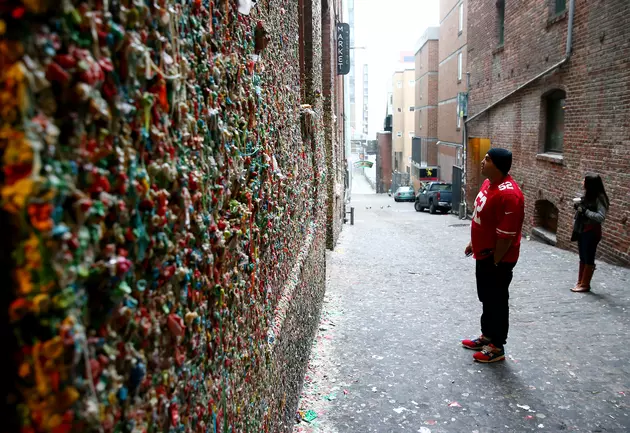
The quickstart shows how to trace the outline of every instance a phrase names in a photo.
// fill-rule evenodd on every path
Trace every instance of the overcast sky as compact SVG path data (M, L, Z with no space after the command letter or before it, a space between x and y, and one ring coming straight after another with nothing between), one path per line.
M375 139L377 132L382 130L385 112L387 92L390 85L393 72L399 67L398 60L401 51L413 51L416 43L427 27L439 25L439 0L355 0L355 47L367 47L367 50L355 50L357 112L357 127L361 130L362 114L363 87L362 78L363 64L367 63L369 68L369 139Z

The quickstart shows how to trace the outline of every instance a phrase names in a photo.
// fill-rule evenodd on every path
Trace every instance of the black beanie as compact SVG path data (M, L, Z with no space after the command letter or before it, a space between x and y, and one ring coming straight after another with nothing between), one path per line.
M491 148L487 153L490 158L495 166L505 175L507 175L511 168L512 162L512 153L508 150L500 148Z

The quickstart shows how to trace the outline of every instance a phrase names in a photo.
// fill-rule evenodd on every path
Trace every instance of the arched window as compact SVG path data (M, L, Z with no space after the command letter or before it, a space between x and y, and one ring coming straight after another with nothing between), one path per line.
M544 152L563 153L564 129L564 116L566 93L562 90L557 89L546 94L543 101L544 105L545 123L545 135Z

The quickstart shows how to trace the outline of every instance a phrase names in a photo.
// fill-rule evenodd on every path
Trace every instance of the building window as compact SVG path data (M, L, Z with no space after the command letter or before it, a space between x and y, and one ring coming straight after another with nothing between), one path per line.
M398 88L402 88L402 81L398 81L397 84L397 86Z
M459 6L459 25L458 30L460 35L463 31L464 13L464 5L462 2ZM559 1L561 0L557 0L555 1Z
M544 97L545 113L545 144L544 148L545 152L559 153L563 152L564 126L564 116L566 93L561 90L553 90Z
M415 80L410 80L409 83L410 86L413 87L415 86Z
M411 132L408 133L409 137L414 137L414 132L409 131Z
M402 137L402 132L397 132L397 137Z
M497 12L498 34L498 42L501 47L504 43L504 39L505 9L505 0L498 0L496 4L497 6Z
M402 110L401 108L397 108L397 110L399 113L403 111Z
M415 108L416 107L413 106L409 107L409 111L412 112L416 111L415 110Z
M566 0L553 0L555 4L555 13L558 14L559 14L565 11L566 9Z
M461 124L460 109L459 100L456 107L456 119L457 129L459 129L461 128Z
M463 73L463 54L461 51L458 55L458 82L461 82Z

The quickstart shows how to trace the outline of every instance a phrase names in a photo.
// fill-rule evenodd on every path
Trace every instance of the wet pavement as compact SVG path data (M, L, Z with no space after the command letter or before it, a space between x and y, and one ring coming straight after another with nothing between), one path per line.
M630 270L599 262L590 295L569 292L576 279L577 256L572 253L523 239L522 254L511 287L511 323L506 362L485 365L472 362L472 351L461 348L460 339L478 335L481 306L476 297L473 259L464 257L463 250L469 238L469 223L453 216L414 212L413 203L396 203L386 195L352 195L356 213L354 226L345 225L336 250L329 253L327 264L327 291L320 329L316 338L299 408L302 421L295 425L295 432L422 432L618 432L630 431L630 345L626 343L630 321Z

